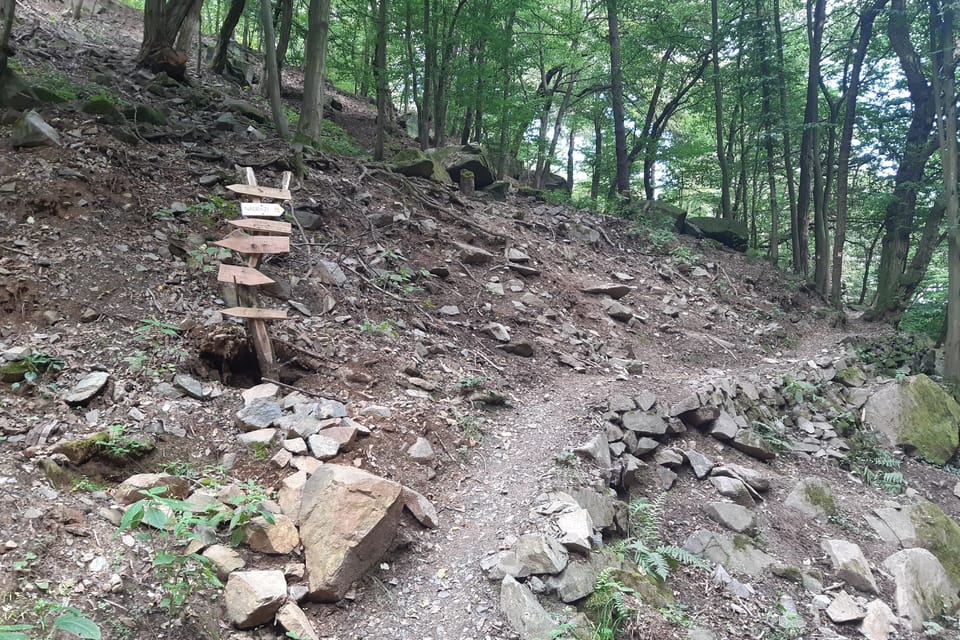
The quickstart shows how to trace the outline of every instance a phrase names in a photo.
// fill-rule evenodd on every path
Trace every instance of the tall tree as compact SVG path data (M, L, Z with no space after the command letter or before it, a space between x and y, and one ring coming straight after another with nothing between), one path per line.
M777 53L778 97L782 146L783 164L787 189L787 198L790 210L792 259L794 272L801 273L800 258L801 254L800 245L800 225L796 193L796 183L794 174L793 155L791 140L791 123L788 117L787 92L787 82L784 52L784 44L780 4L780 0L773 0L773 18L776 49Z
M329 27L330 0L310 0L308 11L308 28L305 46L304 87L303 104L299 123L298 134L312 141L318 141L321 135L322 127L324 92L324 76L326 69L326 58Z
M378 161L383 160L388 117L388 104L390 100L389 87L387 75L387 24L388 0L378 0L377 29L374 70L376 79L376 92L377 114L376 134L374 154L374 159Z
M629 198L630 192L630 170L626 139L623 79L623 71L621 63L621 57L617 0L606 0L607 13L611 84L610 91L613 116L616 162L616 192L622 196Z
M245 0L231 0L230 5L219 31L215 53L211 64L211 68L214 73L223 74L226 68L227 63L229 46L238 23L243 14L245 6Z
M270 0L260 0L260 15L263 31L263 42L265 54L265 61L264 84L269 101L274 122L281 139L287 139L289 135L289 126L287 118L282 108L279 71L276 58L276 52L275 33L273 23L272 5Z
M955 4L952 0L929 0L931 49L933 53L932 78L942 172L943 193L948 229L948 288L946 320L946 334L944 342L944 377L954 383L960 383L960 228L960 196L958 192L958 122L956 78L957 66L957 54Z
M731 183L729 165L725 144L723 125L723 119L724 115L722 86L720 72L720 59L719 55L721 35L719 29L719 17L718 0L711 0L711 51L714 99L716 151L718 164L721 176L721 217L727 219L733 217L734 213L731 207L730 188Z
M799 264L802 272L806 274L809 268L809 222L811 198L821 198L822 186L818 183L821 179L816 166L819 154L819 111L820 72L823 32L825 18L826 0L806 0L807 28L809 48L806 84L806 95L800 153L800 172L798 202L799 250Z
M9 45L10 37L14 20L14 16L16 4L16 0L0 0L0 86L7 81L8 69L8 58L14 54Z

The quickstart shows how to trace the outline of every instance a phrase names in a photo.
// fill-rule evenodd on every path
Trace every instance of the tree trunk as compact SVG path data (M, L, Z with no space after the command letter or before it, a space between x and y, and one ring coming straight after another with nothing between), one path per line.
M198 27L200 19L200 13L204 0L194 0L188 11L178 34L174 48L187 54L191 50L194 36L198 36Z
M299 134L311 141L318 141L321 135L322 127L324 92L324 80L329 23L330 0L310 0L308 11L308 29L305 46L304 87L303 104L299 124Z
M620 55L619 26L617 10L617 0L606 0L611 68L611 97L614 125L615 148L616 158L616 193L629 199L630 193L630 186L629 165L626 140L624 99L623 94L623 76Z
M504 48L501 64L502 81L501 96L502 102L500 106L499 125L498 159L497 174L500 178L504 178L510 155L508 123L509 107L509 100L511 96L511 63L510 56L513 39L513 32L516 15L515 9L508 17L506 25L506 40L507 44Z
M944 378L951 383L960 383L960 230L960 196L958 192L958 161L956 76L957 60L954 4L949 0L929 0L931 22L930 29L934 63L932 74L937 116L936 120L941 153L943 196L947 216L948 266L948 289L944 344Z
M195 0L145 0L143 37L136 65L158 72L162 72L179 81L185 81L187 56L186 52L176 49L176 39Z
M837 190L836 217L832 258L832 278L830 294L831 304L838 309L842 308L842 285L843 251L846 234L849 186L849 167L856 108L863 63L872 34L874 20L888 0L877 0L860 17L858 42L853 55L853 60L849 76L849 81L844 98L844 119L841 131L837 165Z
M279 32L276 51L278 75L281 79L282 85L282 68L285 63L290 41L293 21L293 0L280 0Z
M422 87L422 104L418 113L419 135L420 147L425 150L431 146L431 109L433 97L433 86L435 82L435 76L436 42L432 32L431 5L430 0L423 0L423 27L424 49L423 53L424 59Z
M790 122L788 112L786 92L787 80L785 76L785 69L780 5L779 0L773 0L773 16L777 55L778 89L780 121L783 152L783 162L787 188L787 195L790 211L792 259L794 273L801 273L800 226L793 162L791 139Z
M800 173L798 203L799 260L800 272L806 274L809 269L809 223L811 196L821 199L813 183L817 180L815 165L818 153L818 139L819 119L818 112L821 52L826 0L807 0L806 7L809 48L807 86L800 154Z
M577 129L575 125L571 124L568 131L567 148L566 178L567 184L566 191L568 196L572 197L573 193L574 179L574 154Z
M602 141L603 129L602 114L598 113L594 115L594 153L592 167L590 198L596 202L599 195L600 180L602 169Z
M237 25L243 13L245 6L245 0L231 0L227 14L219 31L217 46L216 51L211 66L211 70L215 73L222 75L226 68L226 64L228 56L228 49Z
M9 45L10 35L12 29L16 4L15 0L0 0L0 88L6 80L8 73L8 58L13 55L12 49Z
M280 137L285 140L289 138L289 123L282 107L279 75L276 57L276 49L271 0L260 0L261 23L262 22L265 58L264 80L274 122Z
M886 207L878 273L877 295L868 317L879 320L898 320L907 302L901 284L910 247L910 239L916 207L917 191L923 178L925 166L934 149L934 145L929 144L935 109L932 91L921 69L919 56L910 40L910 26L905 7L905 0L891 0L888 24L888 34L891 45L897 55L906 79L913 110L894 184L892 197Z
M723 120L723 104L721 80L720 76L719 43L720 38L719 29L718 0L711 0L711 51L713 78L715 123L716 149L718 164L721 176L721 217L725 219L731 219L733 215L730 196L730 174L729 165L724 143Z
M374 71L376 79L377 120L376 127L376 137L374 155L374 161L383 161L387 126L388 114L387 106L390 99L387 72L387 20L388 0L379 0L378 5L376 45Z
M766 171L768 187L768 198L770 209L770 230L769 237L768 258L773 266L777 268L779 261L779 210L774 162L773 117L771 102L770 75L771 71L767 51L767 24L763 14L763 8L761 0L755 0L757 49L760 68L761 108L761 120L764 142Z

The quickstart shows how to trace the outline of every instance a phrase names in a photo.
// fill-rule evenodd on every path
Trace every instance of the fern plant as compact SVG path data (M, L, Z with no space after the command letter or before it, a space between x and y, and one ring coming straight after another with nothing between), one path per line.
M662 493L652 501L641 499L632 500L629 507L630 520L629 529L630 537L622 543L622 550L632 554L634 562L643 573L653 576L661 582L666 581L673 570L680 564L704 569L708 568L705 562L697 556L675 545L665 543L660 534L667 494Z
M609 567L602 570L596 580L593 594L587 600L586 607L592 614L592 618L594 627L589 640L613 640L635 611L640 602L634 595L634 590L619 582L614 576L614 569Z
M859 431L849 440L851 448L843 464L855 475L860 477L866 484L878 487L885 492L896 495L902 493L906 487L904 477L900 470L901 461L879 444L879 437L875 432Z

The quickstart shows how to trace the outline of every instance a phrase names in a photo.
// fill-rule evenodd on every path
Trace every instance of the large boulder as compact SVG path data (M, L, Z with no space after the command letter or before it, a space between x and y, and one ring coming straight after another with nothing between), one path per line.
M474 175L474 185L476 189L482 189L494 182L494 175L491 166L482 149L477 145L467 145L463 146L444 147L428 150L427 155L437 161L446 171L455 183L460 183L460 173L465 170L471 171Z
M55 129L44 121L42 117L35 111L31 110L27 112L13 125L10 138L10 144L14 149L27 147L48 146L57 146L61 145L59 135Z
M391 170L406 176L426 178L442 184L451 184L452 180L446 170L433 158L429 157L420 150L415 148L408 148L402 150L395 155L391 162Z
M954 615L960 606L960 600L957 596L957 588L935 556L927 550L917 548L902 550L892 555L884 561L883 566L892 577L896 585L895 597L897 612L908 628L914 631L922 630L924 622L938 619L943 615Z
M935 555L950 578L960 586L960 525L936 504L920 498L914 504L880 507L866 516L867 521L882 539L903 548L924 548Z
M711 217L686 217L683 222L682 233L715 240L728 247L743 252L748 248L748 231L746 226L743 222Z
M400 522L403 503L401 485L356 468L332 464L324 464L308 479L304 487L300 513L300 536L304 548L310 600L332 603L341 599L354 581L379 560L388 549Z
M955 454L960 444L960 405L942 388L923 374L909 378L904 382L885 385L868 399L864 411L864 422L885 435L891 444L902 448L909 453L913 453L937 465L945 465Z

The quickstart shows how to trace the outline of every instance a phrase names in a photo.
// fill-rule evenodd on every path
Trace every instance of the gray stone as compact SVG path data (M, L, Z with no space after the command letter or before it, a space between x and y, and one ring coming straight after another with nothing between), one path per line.
M344 404L335 400L320 398L318 400L315 414L320 420L335 418L344 418L348 415Z
M503 580L501 585L500 604L501 611L515 632L519 635L521 640L549 640L553 637L553 633L558 626L538 601L535 595L526 587L517 582L513 577L507 575Z
M70 406L85 406L94 398L104 391L110 376L109 372L95 371L88 374L78 382L63 396L63 400Z
M298 438L287 439L281 442L283 449L294 455L300 455L307 452L307 444L303 438L297 437Z
M173 379L173 384L182 390L187 395L193 398L202 400L206 398L201 383L191 376L184 374L176 374Z
M609 448L606 439L605 434L599 434L579 447L573 449L573 453L593 462L603 469L609 468L612 464Z
M730 442L730 445L744 453L760 460L770 460L776 457L776 452L772 445L762 438L760 434L752 429L740 429L735 436Z
M597 577L604 568L619 565L619 559L612 554L604 552L589 553L586 557L573 558L562 572L549 578L546 583L548 588L555 591L560 600L566 603L571 603L589 596L593 593Z
M892 507L883 507L875 509L872 514L867 514L865 517L868 523L884 541L906 548L919 547L916 528L912 517L914 505L903 505Z
M497 257L488 251L479 247L463 243L455 243L459 255L459 259L465 264L472 265L483 265L491 262Z
M414 444L407 449L407 454L412 461L423 464L427 464L434 460L435 454L431 444L426 438L418 437Z
M508 343L512 340L508 329L503 324L497 323L491 323L483 327L482 330L498 341L504 343Z
M614 300L606 299L603 305L605 313L612 318L619 321L626 322L630 320L633 316L633 309L630 307Z
M643 390L636 396L634 398L637 408L643 411L649 411L657 404L657 396L653 393L647 390Z
M758 549L749 541L740 536L735 540L732 535L725 535L717 534L705 529L700 529L688 538L683 546L685 550L704 557L723 566L732 573L741 573L754 576L762 574L767 568L776 562L775 558Z
M534 347L528 342L513 342L515 343L501 344L496 347L508 353L522 357L532 357L534 354Z
M662 417L637 410L624 413L621 419L624 428L635 432L640 435L650 436L663 435L667 432L668 424Z
M830 620L836 624L841 624L858 621L864 619L865 613L851 596L844 591L840 591L825 611Z
M898 622L897 617L886 603L876 598L867 605L865 616L859 628L860 633L868 640L888 640L897 630L896 626Z
M653 468L661 490L666 491L670 490L676 482L678 476L675 472L668 468L663 466L658 465Z
M287 515L295 524L299 524L300 516L300 508L302 499L303 491L308 475L305 471L299 471L282 479L277 499L283 514Z
M594 525L587 509L579 508L562 513L558 515L555 522L561 533L560 543L570 550L589 553L591 546Z
M858 545L844 540L826 539L821 542L821 546L828 556L836 573L839 578L858 590L873 594L879 593L875 578L863 553Z
M601 284L591 285L581 289L582 292L597 295L604 295L617 300L625 296L633 291L634 287L622 284L606 283L608 284Z
M322 602L332 602L341 599L355 580L359 579L368 568L378 562L389 547L399 526L403 504L401 485L355 468L336 464L325 464L320 466L304 485L300 514L300 535L304 550L311 599Z
M615 412L622 413L635 410L637 407L633 398L623 395L615 395L609 397L607 401L608 410Z
M254 401L260 398L264 398L275 399L279 387L272 383L262 383L241 391L241 395L244 401L244 406L248 406Z
M710 429L710 435L720 441L729 441L735 438L740 429L740 427L732 417L724 411L720 411Z
M753 489L761 493L769 490L771 481L770 478L754 469L731 463L727 463L721 467L715 467L710 474L719 475L731 475L740 479Z
M784 505L803 514L808 517L820 521L824 521L830 516L836 513L836 505L832 487L825 480L818 478L807 478L798 482L784 501Z
M595 527L603 530L607 530L614 526L616 513L616 494L608 489L606 495L586 487L577 487L569 489L569 495L574 498L577 504L588 511Z
M306 438L319 432L325 424L312 415L301 413L295 413L293 414L283 415L274 422L277 427L288 436L298 436L301 438Z
M691 449L683 452L684 456L691 467L696 478L701 480L709 475L715 465L708 457L697 451Z
M278 431L272 428L259 429L240 434L237 441L246 446L265 446L269 445L276 439Z
M61 146L60 137L56 130L44 121L42 117L33 109L24 114L14 123L11 134L10 143L14 149L27 147L48 146Z
M283 416L280 405L274 400L268 397L261 397L255 399L236 413L237 426L244 431L250 431L267 428L271 426Z
M150 473L148 474L137 474L129 477L113 490L113 495L116 502L122 505L128 505L143 499L142 491L164 487L165 491L159 495L166 498L183 499L190 494L190 483L186 478L169 474L159 473Z
M525 577L530 575L557 574L563 570L569 559L568 552L556 539L536 534L525 534L520 537L514 547L510 549L503 565L506 574L516 577Z
M633 455L642 456L657 449L661 443L653 438L647 437L636 438L635 445L631 448ZM629 432L628 436L634 432Z
M226 581L231 573L245 567L245 562L242 557L235 549L222 545L211 545L201 554L208 559L213 565L217 573L218 578L222 581Z
M340 448L340 443L336 440L320 434L311 435L307 440L308 446L312 455L319 460L323 461L328 460L338 455Z
M721 495L732 499L738 504L747 507L751 507L755 504L752 496L745 483L738 479L734 478L719 476L711 476L709 480Z
M684 459L682 453L678 450L674 448L659 448L654 456L654 461L656 464L670 467L676 467L681 465Z
M230 574L224 590L224 598L227 620L239 629L249 629L271 621L286 599L286 582L282 571L270 570L266 571L235 571Z
M957 594L957 587L951 581L939 560L930 552L925 549L916 548L902 550L890 556L884 561L883 566L892 576L896 586L895 597L897 613L909 629L915 631L921 630L924 622L937 620L943 615L954 615L960 605Z
M753 511L739 504L720 502L713 502L702 506L703 510L706 515L723 526L737 533L751 534L756 531L756 517Z

